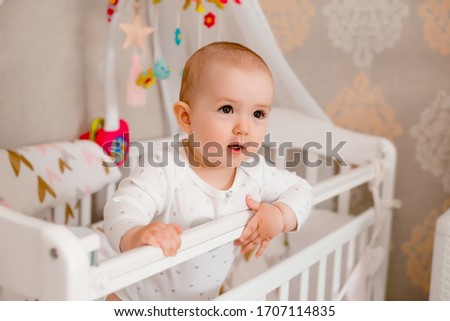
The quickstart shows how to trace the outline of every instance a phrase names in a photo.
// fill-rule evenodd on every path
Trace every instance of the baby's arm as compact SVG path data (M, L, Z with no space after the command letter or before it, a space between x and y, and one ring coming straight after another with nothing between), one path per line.
M160 247L166 256L175 255L180 246L180 241L181 227L175 224L165 224L153 220L156 213L163 213L166 200L167 191L171 188L168 183L172 181L167 171L160 168L152 168L147 167L134 170L129 177L124 179L119 185L118 189L114 194L112 198L106 205L104 211L104 223L105 233L110 244L116 252L122 252L145 245Z

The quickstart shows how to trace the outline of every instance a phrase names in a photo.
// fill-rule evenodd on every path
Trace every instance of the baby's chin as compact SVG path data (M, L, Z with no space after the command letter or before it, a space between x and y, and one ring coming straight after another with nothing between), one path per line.
M237 168L238 167L245 163L250 163L255 159L256 153L248 153L244 155L242 154L237 157L235 157L231 158L228 162L229 167Z
M242 165L242 163L254 161L252 160L257 156L257 152L260 145L252 144L254 145L248 145L231 144L226 146L221 149L224 153L219 150L210 150L206 153L202 153L197 150L196 157L197 160L201 159L201 163L202 167L205 167L215 169L232 168L236 168Z
M234 169L240 166L248 160L252 160L252 157L246 157L241 155L238 157L234 156L231 156L223 158L211 158L207 159L203 158L202 167L205 167L211 169L230 169L234 168Z

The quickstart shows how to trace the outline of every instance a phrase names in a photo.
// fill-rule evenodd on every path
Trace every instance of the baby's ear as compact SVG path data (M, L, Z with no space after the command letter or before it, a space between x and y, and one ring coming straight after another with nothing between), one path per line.
M178 124L181 130L186 133L189 134L191 133L191 125L190 114L191 110L189 105L181 101L177 101L174 105L173 110L175 116Z

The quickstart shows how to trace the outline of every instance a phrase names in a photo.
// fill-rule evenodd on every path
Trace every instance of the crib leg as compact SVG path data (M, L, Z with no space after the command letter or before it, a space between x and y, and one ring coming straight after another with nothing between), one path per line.
M385 300L386 284L389 260L391 236L392 216L392 209L386 209L385 219L381 230L380 239L380 244L385 250L383 262L379 270L374 277L373 282L373 295L372 300ZM381 186L380 195L384 204L390 204L394 199L395 174L396 162L396 156L397 158L396 150L392 142L385 139L382 142L383 155L385 168L385 175L384 180Z

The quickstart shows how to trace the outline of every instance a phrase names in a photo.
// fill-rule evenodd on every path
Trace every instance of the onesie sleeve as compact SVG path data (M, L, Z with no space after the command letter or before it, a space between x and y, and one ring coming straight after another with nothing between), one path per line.
M120 242L123 235L130 229L137 226L141 226L149 224L155 216L163 212L169 184L167 169L160 167L144 166L146 167L139 167L132 171L129 176L121 181L116 191L110 201L108 201L104 209L104 227L106 236L113 249L118 253L120 252Z
M297 229L291 232L297 232L304 223L309 215L312 207L312 202L313 198L312 187L307 181L294 173L287 170L274 167L267 164L261 156L261 159L263 168L262 171L262 202L273 203L279 202L283 203L291 208L295 214L297 219Z

